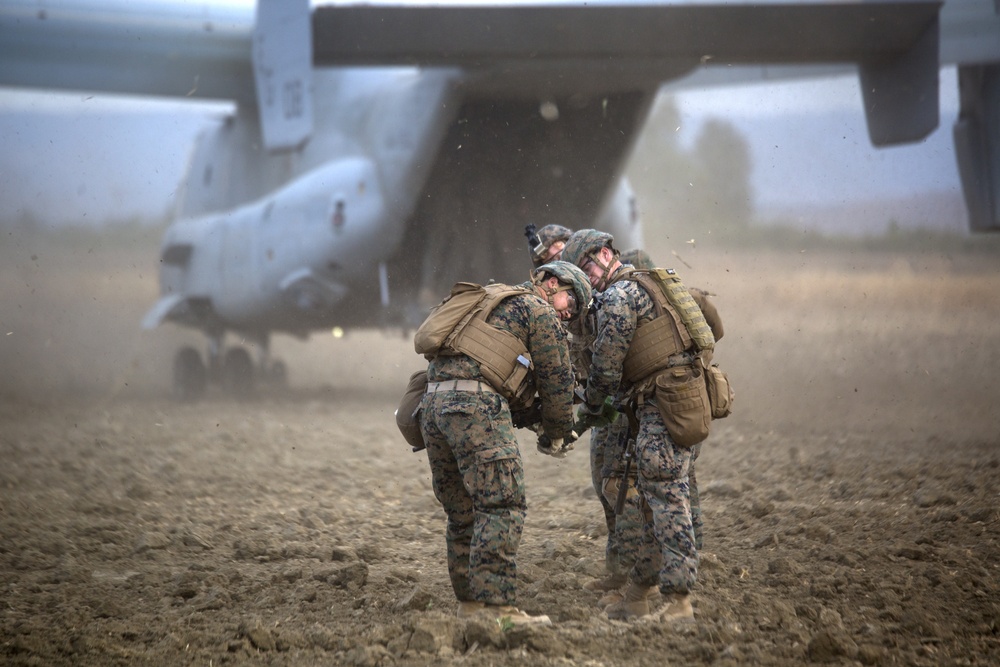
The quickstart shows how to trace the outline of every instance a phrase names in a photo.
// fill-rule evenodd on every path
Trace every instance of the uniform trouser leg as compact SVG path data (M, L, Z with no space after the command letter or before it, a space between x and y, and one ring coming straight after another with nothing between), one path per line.
M601 499L609 531L606 552L606 568L614 575L626 575L634 562L636 555L636 549L634 543L636 527L636 515L632 511L634 503L630 496L623 516L615 516L614 509L615 497L608 497L605 493L608 478L622 478L624 463L623 456L629 437L628 420L623 417L608 426L592 430L592 450L596 439L602 452L599 468L595 470L595 462L592 456L592 478L596 473L600 478L593 481Z
M605 552L605 567L612 574L623 574L622 565L616 538L616 518L613 507L604 496L603 490L604 482L602 471L605 467L605 458L607 438L606 429L600 428L591 429L590 438L590 468L593 487L600 501L608 533Z
M444 510L447 518L445 535L446 541L448 571L453 590L459 601L470 601L475 599L469 584L469 569L474 520L473 500L464 487L458 465L447 444L425 438L432 474L432 479L435 496Z
M651 585L658 580L661 592L665 594L689 592L696 582L698 558L692 521L688 479L692 450L676 446L667 434L663 421L655 407L647 405L640 410L640 432L637 440L638 486L646 506L640 552L631 576L637 583Z
M621 515L616 516L613 539L615 546L615 553L617 569L616 573L627 575L639 556L643 537L645 502L636 487L636 479L633 477L628 480L628 488L624 507ZM603 489L605 500L610 504L617 502L618 490L622 481L620 477L611 477L603 480Z
M689 491L692 523L696 549L700 552L703 547L704 521L700 503L700 497L696 474L696 467L695 462L700 454L702 445L699 443L691 448L691 458L689 470Z
M514 605L517 596L516 585L517 572L516 557L522 535L525 512L523 473L520 459L505 459L477 465L474 470L468 471L466 476L474 477L476 488L482 491L474 495L474 518L469 557L469 583L475 599L490 604Z
M493 604L513 604L516 600L516 556L522 533L526 506L522 463L505 402L494 395L479 395L466 406L453 398L425 399L422 429L429 459L435 496L441 504L448 518L446 534L449 575L457 600L475 600Z

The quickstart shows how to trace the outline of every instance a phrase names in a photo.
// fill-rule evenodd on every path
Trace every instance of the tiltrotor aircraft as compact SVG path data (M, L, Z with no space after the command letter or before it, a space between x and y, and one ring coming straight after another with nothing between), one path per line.
M622 166L661 86L670 80L693 86L807 74L812 67L857 68L871 141L879 147L921 140L939 123L938 78L942 65L958 64L961 107L954 134L971 226L977 230L1000 229L1000 3L990 0L900 0L787 2L547 2L340 4L310 6L307 0L260 0L255 7L156 0L4 0L0 5L0 85L235 101L234 111L198 137L175 216L160 248L160 299L145 316L144 327L173 322L206 333L208 353L184 347L174 360L174 386L180 398L197 398L212 377L241 393L257 379L283 375L268 353L271 333L301 336L335 327L411 326L459 280L523 281L529 267L522 230L527 223L606 228L624 248L641 245L643 232ZM254 344L256 359L241 345L226 346L227 332Z

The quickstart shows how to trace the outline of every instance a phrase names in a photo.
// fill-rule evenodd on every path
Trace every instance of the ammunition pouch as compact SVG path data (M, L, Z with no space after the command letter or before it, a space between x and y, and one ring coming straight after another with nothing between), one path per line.
M396 423L404 439L410 446L414 452L423 450L425 447L420 426L420 410L421 402L427 386L427 373L425 369L411 374L407 387L395 413Z
M734 391L725 372L721 370L717 364L712 364L706 368L705 375L707 393L710 406L712 419L720 419L729 416L732 411L732 406L735 396Z
M709 434L712 410L709 400L708 391L703 369L699 363L691 366L678 366L667 370L656 377L654 383L654 397L655 403L662 417L671 440L679 447L689 448L705 440Z

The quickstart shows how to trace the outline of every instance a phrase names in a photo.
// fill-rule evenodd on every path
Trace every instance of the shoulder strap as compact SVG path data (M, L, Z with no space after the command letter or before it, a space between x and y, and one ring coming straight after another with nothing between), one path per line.
M480 369L487 381L510 402L517 403L531 400L524 395L529 384L529 373L533 366L525 343L508 331L491 325L486 321L495 308L506 298L520 294L528 294L532 291L521 286L487 285L487 294L457 326L453 336L449 337L448 345L453 350L467 355L479 363Z

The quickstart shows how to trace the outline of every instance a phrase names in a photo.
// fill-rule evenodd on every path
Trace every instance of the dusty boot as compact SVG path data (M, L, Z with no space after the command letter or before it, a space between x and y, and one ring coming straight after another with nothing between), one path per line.
M631 583L624 590L623 600L610 605L606 610L608 618L622 620L632 619L648 615L650 611L648 597L653 587Z
M627 582L627 577L624 575L614 575L612 574L602 579L594 580L589 582L583 586L584 590L605 592L610 591L614 591L624 586Z
M664 595L664 605L651 615L651 620L655 620L664 622L685 621L694 621L694 614L689 594L675 594Z
M619 589L606 592L597 602L597 608L605 610L612 605L622 601L624 597L625 586ZM647 594L647 599L652 603L654 599L660 594L656 587L650 587Z
M605 610L609 607L617 603L620 603L624 598L624 588L606 592L597 602L597 607L600 609Z
M476 601L459 601L457 616L460 618L469 618L484 611L486 605L482 602Z
M515 625L551 625L551 621L547 615L542 615L532 616L512 606L502 605L486 605L483 611L489 613L493 616L502 624L509 623Z

